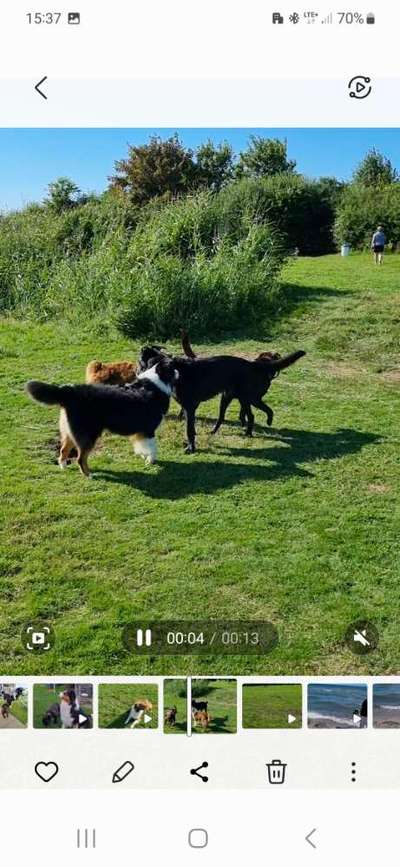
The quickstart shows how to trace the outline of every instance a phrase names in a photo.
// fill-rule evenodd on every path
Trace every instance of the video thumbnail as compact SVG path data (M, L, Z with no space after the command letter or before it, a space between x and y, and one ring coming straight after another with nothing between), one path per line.
M242 725L244 729L302 728L302 686L298 684L244 684L242 690Z
M28 721L28 687L21 683L0 683L0 730L5 729L13 729L26 728Z
M33 707L34 727L38 729L89 729L93 727L93 687L89 684L35 684L33 688Z
M154 684L100 684L99 689L99 724L100 728L136 730L141 729L155 729L158 725L158 686Z
M394 673L399 669L400 637L395 618L398 571L397 483L400 358L399 291L400 259L400 131L396 129L4 129L0 130L0 395L1 499L3 512L0 572L2 678L30 675L74 677L168 674L309 676ZM150 625L190 622L196 627L176 635L165 654L151 644ZM192 662L205 630L211 642L213 622L231 623L240 619L247 629L233 630ZM350 625L362 621L374 624L374 646L360 631L358 644L345 641ZM248 623L268 623L269 651L250 654L258 646ZM210 706L210 730L234 725L227 710ZM126 711L115 699L115 715L102 708L109 725ZM40 725L47 708L40 706L34 724ZM137 623L129 648L122 640ZM134 650L138 635L143 637L140 654Z
M193 679L192 684L192 698L191 705L192 727L192 734L231 734L237 732L237 684L235 680L227 679Z
M187 734L187 679L168 679L164 680L164 734Z
M310 684L308 688L308 727L315 729L366 729L368 722L368 703L367 686L360 684Z
M373 685L373 724L374 728L391 729L400 728L400 684L387 684Z

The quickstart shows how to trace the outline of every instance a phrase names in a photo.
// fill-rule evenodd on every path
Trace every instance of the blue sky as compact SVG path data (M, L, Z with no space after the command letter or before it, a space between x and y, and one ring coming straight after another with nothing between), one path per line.
M128 143L145 143L152 132L166 137L176 130L119 129L1 129L0 134L0 210L18 208L29 202L42 200L49 182L61 176L71 177L83 191L103 191L107 185L107 177L112 174L114 161L126 155ZM194 148L201 142L209 138L216 142L228 140L236 152L245 148L248 137L252 133L287 139L289 157L296 159L298 171L310 176L333 175L341 179L348 179L367 150L374 146L388 156L400 172L400 130L394 129L267 129L259 130L237 129L183 129L177 131L186 145Z

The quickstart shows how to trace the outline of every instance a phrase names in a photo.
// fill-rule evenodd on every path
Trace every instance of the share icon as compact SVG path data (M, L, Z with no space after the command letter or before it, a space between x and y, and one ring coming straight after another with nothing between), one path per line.
M198 776L203 782L207 783L209 779L209 777L204 775L198 772L204 768L208 768L208 762L204 761L198 768L192 769L190 770L190 774L194 776Z

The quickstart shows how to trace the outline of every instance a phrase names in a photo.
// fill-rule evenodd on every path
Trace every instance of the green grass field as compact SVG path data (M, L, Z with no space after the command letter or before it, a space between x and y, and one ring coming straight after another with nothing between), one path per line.
M44 674L59 670L69 674L132 673L296 674L394 673L400 668L400 638L396 618L399 596L399 507L398 503L400 390L400 257L388 256L382 269L375 268L369 255L356 254L344 260L337 256L295 260L286 270L285 304L263 340L196 347L199 351L251 353L270 346L284 352L298 348L307 350L307 357L272 383L268 401L276 412L273 430L259 426L252 441L245 440L237 423L237 404L230 407L228 423L214 439L209 435L219 400L200 406L197 455L183 454L184 431L174 404L159 433L160 463L149 468L133 455L129 441L107 436L91 460L94 478L85 481L74 466L62 473L56 465L57 409L32 403L22 389L29 377L58 382L82 381L88 359L135 358L139 347L87 322L73 331L61 322L36 323L3 319L0 326L0 445L1 455L0 654L4 674ZM120 636L124 623L145 619L267 619L276 624L281 640L268 657L135 657L123 648ZM347 624L361 616L375 620L381 635L379 650L368 658L354 657L342 642ZM57 635L56 647L46 655L25 654L20 641L21 627L33 617L51 620Z
M237 729L237 684L235 680L193 679L192 684L192 699L208 702L208 712L211 718L210 724L204 729L192 723L192 734L229 734L236 733Z
M137 684L103 684L99 686L99 724L101 728L123 729L131 707L137 700L146 699L152 703L153 707L148 715L151 716L151 722L145 724L143 720L134 730L145 729L156 729L158 724L158 688L156 684ZM126 727L127 731L131 729Z
M43 724L42 719L44 714L51 705L59 701L59 695L62 690L69 688L70 684L58 684L49 686L45 684L35 684L33 688L33 720L34 728L49 730ZM89 700L85 703L80 704L81 711L85 714L93 716L93 702ZM51 729L61 728L61 722L57 725L51 724Z
M176 707L177 711L176 718L176 722L174 726L164 725L164 734L186 734L187 730L187 685L186 680L172 679L166 679L163 684L164 692L164 713L167 708Z
M302 685L290 684L269 684L267 685L244 685L242 692L242 726L247 729L302 728ZM289 725L288 721L288 714L295 716L296 720Z

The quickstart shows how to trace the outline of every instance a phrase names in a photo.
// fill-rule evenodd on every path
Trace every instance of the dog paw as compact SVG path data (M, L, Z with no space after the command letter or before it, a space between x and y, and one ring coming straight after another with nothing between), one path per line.
M194 454L196 450L195 447L189 444L185 446L184 452L187 454Z
M58 462L59 467L61 470L65 470L68 466L68 461L59 459Z

